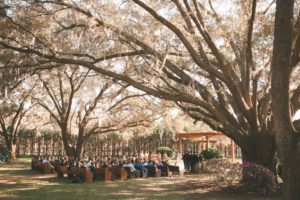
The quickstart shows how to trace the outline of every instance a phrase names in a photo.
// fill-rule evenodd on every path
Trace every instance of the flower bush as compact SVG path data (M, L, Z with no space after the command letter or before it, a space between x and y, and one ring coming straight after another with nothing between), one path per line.
M250 190L259 192L264 194L268 194L277 192L279 188L276 180L276 176L267 168L261 165L254 163L245 162L242 164L243 172L243 181L246 187Z
M240 181L242 176L242 166L238 163L231 163L230 161L226 160L216 160L213 162L208 161L206 165L207 165L207 171L210 175L211 178L217 185L222 186L226 186L231 185Z
M243 185L246 190L260 193L265 195L274 193L278 192L279 187L276 180L276 176L267 168L261 165L254 163L245 162L242 164L229 162L228 160L213 159L206 161L205 166L206 172L210 174L211 179L219 186L225 186L232 185L242 180Z

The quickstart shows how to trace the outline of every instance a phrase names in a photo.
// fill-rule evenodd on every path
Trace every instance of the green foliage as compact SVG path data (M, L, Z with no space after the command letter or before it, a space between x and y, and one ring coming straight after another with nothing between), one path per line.
M0 161L4 162L5 161L9 161L11 158L11 153L7 148L0 144Z
M222 158L222 153L219 151L215 149L209 149L211 148L207 149L206 149L201 152L201 155L202 153L204 159L206 160L216 158Z
M162 155L166 153L168 156L168 157L172 157L174 152L173 150L168 147L159 147L156 151L156 153L160 153Z
M12 132L12 127L11 126L7 126L6 129L7 132L10 133Z
M267 168L261 165L255 163L251 163L245 162L242 165L243 169L243 173L244 175L243 180L246 187L250 190L255 192L259 192L263 194L268 194L277 192L279 188L278 185L276 181L276 176Z
M184 132L188 132L188 127L186 126L184 126L183 130Z
M45 141L49 141L53 139L54 141L58 141L62 138L61 137L58 132L50 130L45 130L41 132L41 136Z
M34 138L35 136L35 131L30 129L20 129L18 132L18 136L21 138L25 139Z

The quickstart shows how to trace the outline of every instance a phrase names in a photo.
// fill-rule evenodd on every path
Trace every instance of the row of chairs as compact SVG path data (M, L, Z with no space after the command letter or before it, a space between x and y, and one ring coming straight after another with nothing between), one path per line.
M55 173L54 168L55 167L51 167L48 163L42 163L38 161L34 162L32 164L32 169L36 169L41 171L45 174L48 174Z
M78 177L82 180L84 180L88 183L92 183L94 179L98 179L102 178L105 182L112 181L118 179L118 180L125 181L129 178L145 178L149 176L150 177L158 177L165 176L169 177L173 176L174 171L175 172L179 172L179 171L176 166L165 166L151 167L147 167L148 171L146 174L146 171L141 167L136 167L136 168L139 172L138 174L132 173L130 172L130 168L126 167L116 167L96 168L96 173L92 172L90 168L75 167L71 167L69 171L67 167L68 166L59 166L57 169L57 177L64 177L64 175L68 175L68 177ZM94 178L94 174L96 177Z
M126 181L128 176L128 173L126 169L122 167L114 167L98 168L94 169L96 170L95 174L90 168L78 167L71 167L69 171L67 167L68 166L59 166L57 169L57 176L58 178L62 178L66 175L69 177L78 177L82 180L86 181L88 183L92 183L94 179L94 175L96 176L95 179L99 179L101 178L105 180L103 181L111 181L115 179L116 178L118 178L122 181Z

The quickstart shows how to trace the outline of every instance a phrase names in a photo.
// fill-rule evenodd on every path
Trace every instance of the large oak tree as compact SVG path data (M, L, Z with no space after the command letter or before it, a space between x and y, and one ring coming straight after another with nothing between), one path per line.
M78 66L68 66L61 69L55 69L44 71L39 73L39 77L37 81L40 85L38 91L33 98L42 108L50 114L50 122L54 123L60 129L60 133L66 154L73 157L77 158L81 157L84 144L93 135L108 133L132 127L145 126L153 120L155 115L151 112L149 114L149 108L140 109L141 106L145 106L145 93L134 94L128 90L128 84L124 85L110 78L104 78L99 74Z
M60 1L24 0L22 5L16 5L16 1L11 1L11 17L7 17L6 23L11 24L10 31L1 32L0 43L2 47L31 56L36 65L54 67L55 63L81 65L107 76L113 77L149 94L164 99L173 101L195 120L203 121L212 128L223 132L232 139L241 147L243 154L243 159L261 164L272 169L275 149L273 122L271 116L270 104L271 100L269 75L272 46L272 36L273 12L272 5L254 0L250 1L233 1L230 6L219 6L210 1L207 3L196 0L149 1L133 0L120 5L116 2L105 3L96 1ZM37 16L42 21L52 26L32 27L24 26L26 19ZM299 41L296 39L294 51L298 52ZM33 40L38 41L31 45L27 42ZM114 61L107 63L108 58ZM293 108L297 109L297 102Z
M292 123L290 103L290 80L294 73L295 67L294 62L298 62L299 51L295 51L295 41L299 40L299 21L296 22L296 29L293 29L293 23L294 1L292 0L285 1L281 0L276 0L276 13L275 26L274 41L272 65L272 110L274 118L276 136L277 150L283 167L284 183L284 192L283 199L295 200L300 198L300 187L299 183L300 175L300 133Z

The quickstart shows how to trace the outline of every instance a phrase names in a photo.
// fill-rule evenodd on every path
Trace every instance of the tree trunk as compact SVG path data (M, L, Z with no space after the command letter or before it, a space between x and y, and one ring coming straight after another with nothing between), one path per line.
M31 142L30 155L33 156L34 154L34 146L35 144L34 137L31 138Z
M102 160L103 152L103 141L101 139L100 144L100 157Z
M300 172L299 168L300 164L300 142L298 138L298 142L296 151L294 155L298 155L294 157L285 165L283 165L283 174L284 184L283 188L284 194L283 199L294 200L299 200L300 196L300 186L299 182L300 178Z
M276 144L279 158L281 162L283 170L284 185L283 188L283 199L292 200L298 200L300 197L300 186L299 182L300 178L300 133L295 130L291 120L290 101L290 87L289 82L292 69L292 64L291 62L293 54L292 46L293 42L293 22L294 0L277 0L276 3L275 24L274 39L272 63L271 67L272 71L272 82L271 86L272 102L272 110L274 121L276 136ZM297 52L295 52L297 57L299 56Z
M55 151L56 150L55 145L55 141L54 137L55 137L53 134L52 141L52 155L55 155L56 154Z
M69 134L67 130L67 127L64 126L64 124L59 128L61 128L61 132L63 144L65 151L67 155L67 156L72 157L74 156L74 149L70 146L68 138L69 136Z
M24 138L24 156L28 155L27 154L27 138Z
M71 156L73 156L77 159L80 159L82 155L83 151L83 147L82 149L83 145L83 142L81 142L77 144L74 154Z
M241 145L242 155L242 160L248 162L252 163L256 163L264 166L271 170L274 173L276 173L276 165L275 158L274 156L276 151L275 142L274 136L272 134L264 133L260 133L258 134L249 136L246 141L244 145Z
M17 145L16 144L12 144L10 148L11 154L11 158L14 162L16 159L16 153Z
M39 138L38 141L38 150L37 155L39 158L41 151L41 142Z

